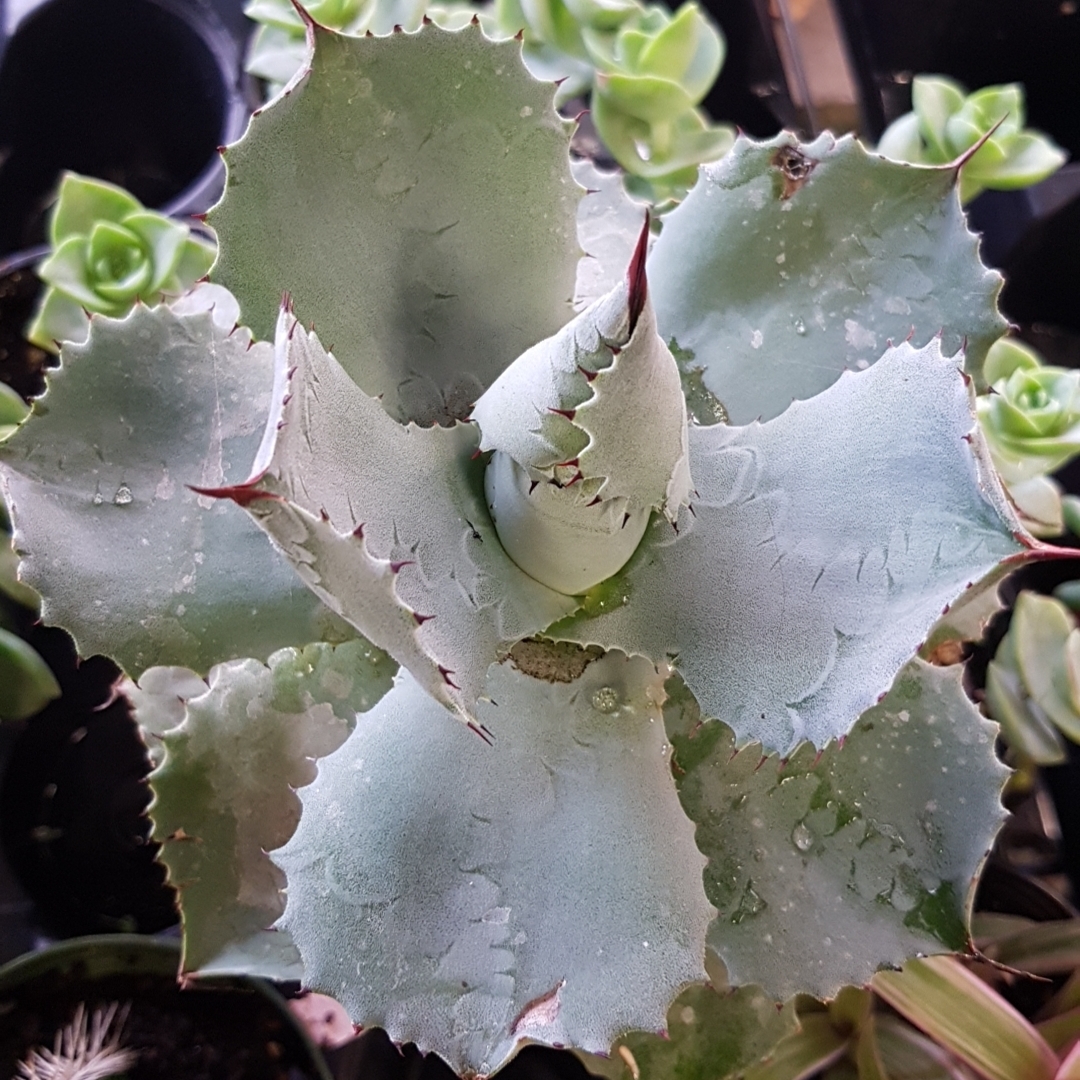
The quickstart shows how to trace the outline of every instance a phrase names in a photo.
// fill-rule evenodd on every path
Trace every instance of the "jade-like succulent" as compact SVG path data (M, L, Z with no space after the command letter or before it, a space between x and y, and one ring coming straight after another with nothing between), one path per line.
M1025 115L1023 88L1018 84L985 87L969 95L959 83L941 75L918 75L912 81L912 111L898 118L883 134L878 145L879 152L897 160L921 164L946 164L966 158L960 171L960 197L965 204L985 189L1008 190L1030 186L1048 177L1065 163L1067 156L1048 136L1024 127Z
M120 317L139 301L154 304L169 296L178 296L207 273L214 259L214 245L192 234L190 228L142 206L131 194L113 185L67 172L63 177L49 223L50 253L35 270L47 287L27 332L27 339L45 349L57 353L63 341L81 342L86 339L91 312Z
M979 635L1004 570L1053 550L1024 532L994 470L974 412L987 349L1006 327L994 304L1001 279L979 263L949 169L911 169L866 152L854 138L741 140L700 179L655 239L617 178L569 161L570 126L522 63L520 42L487 40L479 25L357 38L309 24L306 67L226 153L227 191L210 216L220 247L211 281L175 303L94 320L86 343L66 346L45 397L0 452L24 579L43 594L43 617L118 660L155 761L153 827L183 907L185 974L246 971L296 979L341 1001L355 1021L439 1052L459 1071L491 1073L527 1039L605 1053L624 1034L640 1059L656 1051L671 1006L692 1043L722 1040L728 1069L745 1067L794 1023L769 1003L804 990L825 997L911 955L965 948L971 884L1002 816L994 731L964 694L959 671L918 660L919 645ZM718 957L737 992L722 997L703 982Z
M987 670L986 701L989 714L1000 724L1006 741L1037 764L1045 765L1061 764L1066 758L1066 739L1080 743L1080 634L1074 614L1059 600L1026 591L1018 596L1010 627Z

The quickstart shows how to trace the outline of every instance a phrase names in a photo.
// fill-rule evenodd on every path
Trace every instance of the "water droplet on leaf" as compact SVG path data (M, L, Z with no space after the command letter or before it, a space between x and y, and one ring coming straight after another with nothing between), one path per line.
M619 708L620 701L618 692L612 687L606 686L596 689L591 696L591 704L594 709L605 714L611 714Z

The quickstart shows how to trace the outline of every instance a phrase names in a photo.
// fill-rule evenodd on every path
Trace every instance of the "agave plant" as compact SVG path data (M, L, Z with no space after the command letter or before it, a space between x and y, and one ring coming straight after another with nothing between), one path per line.
M644 5L637 0L530 0L499 0L484 6L461 2L429 3L425 0L319 0L307 9L316 22L351 35L388 34L395 26L415 31L426 17L447 29L459 29L476 17L490 37L521 37L523 58L533 75L558 83L556 101L561 105L588 96L597 133L622 168L635 195L658 204L680 199L694 183L698 164L718 158L730 148L735 135L730 125L713 125L698 106L718 77L726 46L720 30L693 0L688 0L673 14L661 4ZM304 64L304 22L290 0L250 0L244 12L260 25L249 47L246 69L267 81L271 94L277 94Z
M916 659L917 648L979 634L1004 569L1055 551L1024 532L998 480L977 423L973 395L989 345L1005 330L994 303L1001 280L980 264L957 197L955 168L910 169L870 154L851 138L739 140L653 235L615 178L569 162L570 126L521 63L519 42L487 40L478 26L357 39L309 23L306 68L226 153L227 192L210 217L221 247L211 284L172 304L94 320L86 343L67 346L46 395L2 451L23 577L43 594L43 616L119 662L155 759L153 825L183 907L185 973L243 971L296 979L343 1002L353 1019L439 1052L459 1071L492 1072L526 1039L604 1052L629 1030L645 1056L670 1007L688 1032L706 1023L735 1069L792 1029L792 1013L770 1003L802 991L825 997L911 955L965 947L972 881L1002 816L994 730L965 697L958 672ZM742 988L724 997L705 986L707 957Z

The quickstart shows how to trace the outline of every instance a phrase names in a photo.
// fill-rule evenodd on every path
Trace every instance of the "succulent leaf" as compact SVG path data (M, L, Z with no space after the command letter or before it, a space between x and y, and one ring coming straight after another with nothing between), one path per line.
M1039 765L1060 764L1066 758L1066 739L1080 743L1080 634L1075 617L1062 601L1025 590L1017 597L1012 622L987 670L986 700L989 714L1000 723L1007 742Z
M103 182L65 172L49 226L53 250L36 270L47 286L27 333L29 341L56 353L62 341L84 342L89 328L89 312L122 317L136 302L157 303L166 294L177 296L206 274L216 254L213 244L191 234L188 227L142 207L128 192Z
M486 489L493 522L505 550L528 574L569 596L587 591L621 569L638 545L654 509L674 521L690 496L686 411L678 366L657 334L644 271L648 226L646 221L626 280L572 321L561 332L521 355L480 398L471 417L481 428L481 449L496 451L486 472Z
M786 751L804 738L819 746L846 733L856 718L886 690L948 604L1005 558L1022 552L1018 524L981 452L971 396L957 365L933 343L919 351L903 344L865 371L845 373L830 389L764 425L693 427L690 431L690 467L697 494L677 528L656 519L622 575L630 601L594 618L580 617L551 629L551 635L655 657L669 656L707 712L733 727L740 740L759 739L767 748Z
M629 198L623 185L621 172L601 172L586 158L571 164L574 180L587 191L578 206L577 227L579 241L585 253L578 263L574 303L575 310L580 311L605 295L624 281L639 237L645 206Z
M723 63L725 44L721 33L697 4L688 0L672 15L659 5L644 7L613 32L587 27L581 31L583 41L596 68L595 85L590 104L595 129L620 165L636 178L651 184L657 202L669 197L681 198L696 180L696 165L717 159L729 150L734 140L734 131L729 125L713 125L702 111L696 108L715 81Z
M881 702L862 715L843 744L830 743L816 758L812 747L802 746L788 761L762 757L756 745L735 751L734 735L725 725L703 718L687 691L674 692L665 712L683 807L698 825L697 843L709 858L705 890L718 909L708 940L726 964L733 982L753 982L778 999L802 991L829 998L845 983L863 983L879 966L896 964L916 952L937 952L965 947L972 882L1005 814L998 797L1007 772L994 755L995 725L984 719L963 692L961 667L937 668L915 659Z
M205 684L194 672L177 669L150 669L133 693L136 721L161 729L164 719L181 714L181 723L160 733L165 753L151 777L153 837L163 844L162 859L182 897L184 917L183 973L250 972L278 979L300 978L299 958L287 934L269 929L284 909L284 877L265 853L291 837L301 813L295 789L315 778L315 760L336 750L346 738L358 713L371 708L390 687L394 666L383 653L362 640L336 646L316 645L276 652L266 663L241 659L213 667Z
M792 1002L780 1007L757 987L742 987L732 990L695 985L678 996L670 1007L663 1033L632 1032L618 1039L609 1056L581 1055L590 1073L613 1080L635 1080L639 1077L677 1077L681 1080L727 1080L752 1066L772 1050L782 1038L797 1030L798 1022Z
M353 39L316 29L309 69L273 107L254 117L243 140L226 151L228 178L225 196L211 216L222 250L213 276L234 292L256 337L272 336L282 291L288 289L305 324L315 323L358 384L398 419L428 423L464 417L480 394L516 355L559 329L569 316L578 251L574 223L580 193L568 170L569 125L553 111L551 88L533 80L522 65L518 42L492 42L474 25L452 35L429 25L417 33Z
M1026 187L1045 179L1064 164L1067 156L1047 135L1024 129L1024 102L1022 86L1015 84L985 87L969 95L959 83L940 75L918 75L912 82L912 112L899 117L882 135L877 150L891 159L919 164L947 165L960 162L960 199L965 204L986 188L1005 190ZM983 140L981 145L964 161L964 155Z
M267 81L272 95L277 93L303 68L307 54L305 24L292 0L252 0L244 8L245 14L259 25L250 42L245 60L245 70ZM428 5L425 0L315 0L304 5L309 18L321 26L359 37L367 33L389 35L397 26L411 32L418 30Z
M0 626L0 720L21 720L33 715L61 694L61 689L54 675L43 659L26 641Z
M493 668L480 716L497 737L489 747L454 726L408 675L364 718L339 752L321 762L316 782L301 792L304 813L294 838L273 857L289 876L288 903L282 923L301 950L308 984L338 997L358 1023L383 1025L394 1039L437 1049L455 1069L489 1073L526 1037L606 1052L615 1037L630 1028L659 1029L674 992L703 975L704 933L712 912L700 888L702 860L674 791L658 706L663 684L650 662L611 654L592 662L572 681L542 681L504 664Z
M915 170L875 156L850 137L823 136L806 146L783 134L764 144L741 138L724 160L704 168L700 181L682 205L667 216L650 258L649 274L661 337L694 357L703 370L705 387L720 400L734 424L776 417L795 399L807 399L827 388L845 368L861 368L875 362L890 341L924 345L940 332L942 350L954 355L966 338L965 365L978 383L986 350L1007 328L994 303L1002 279L978 262L976 237L968 230L947 170Z
M488 516L483 494L483 463L475 459L480 439L475 424L425 428L400 425L354 383L335 358L283 308L277 331L275 395L263 444L247 484L219 492L240 501L285 553L305 582L334 610L391 653L431 694L469 721L473 704L482 692L488 668L520 638L536 633L578 606L576 601L552 591L523 573L504 552Z
M123 321L97 317L85 344L64 346L61 369L50 375L49 388L32 417L0 449L1 483L16 515L16 549L23 553L20 575L43 595L43 619L63 625L75 636L84 657L99 652L115 657L132 676L157 663L179 663L205 672L215 662L231 656L265 656L282 646L350 634L299 582L250 521L193 493L184 484L218 485L239 478L256 451L272 383L272 350L234 327L235 307L213 286L179 309L138 307ZM213 312L196 310L201 303L215 305Z

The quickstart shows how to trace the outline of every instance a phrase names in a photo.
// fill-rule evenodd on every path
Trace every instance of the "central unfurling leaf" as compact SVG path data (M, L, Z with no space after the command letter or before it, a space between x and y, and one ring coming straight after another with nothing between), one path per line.
M690 491L686 412L677 365L658 335L644 270L649 225L646 221L625 281L590 307L555 336L533 347L514 362L479 400L471 415L481 428L481 450L495 450L486 475L487 502L500 539L512 559L531 576L563 594L579 594L610 577L625 565L643 536L652 512L659 509L674 522Z

